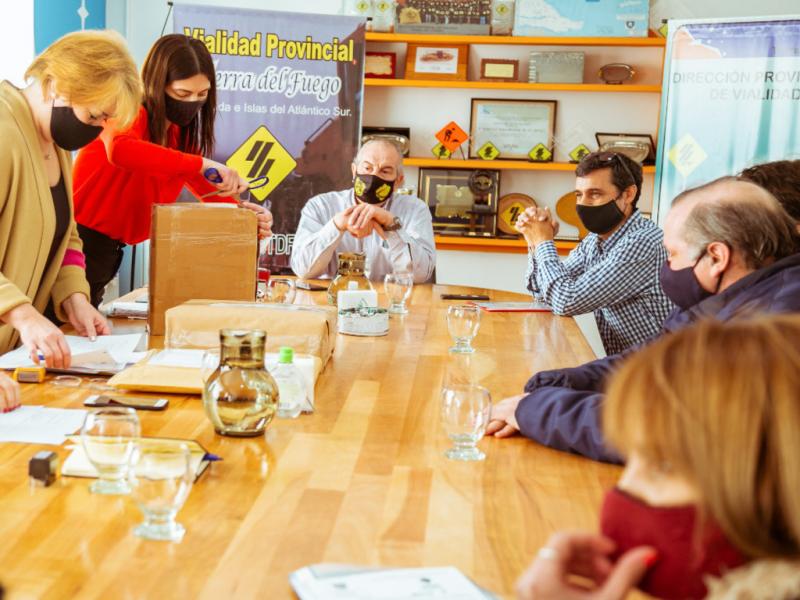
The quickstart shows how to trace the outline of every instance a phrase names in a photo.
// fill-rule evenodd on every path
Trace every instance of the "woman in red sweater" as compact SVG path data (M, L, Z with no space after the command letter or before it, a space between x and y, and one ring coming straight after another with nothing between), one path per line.
M216 110L215 73L212 57L202 42L179 33L162 36L154 45L143 65L144 100L135 123L125 132L104 131L99 138L81 150L76 159L73 177L75 215L86 258L86 275L91 288L91 303L96 306L101 302L105 287L115 276L121 263L124 245L140 243L149 238L152 204L174 202L185 185L198 196L221 189L223 195L233 196L246 190L249 185L236 171L205 157L211 155L214 144L214 123ZM259 238L269 237L273 216L258 204L243 202L244 206L259 214ZM223 178L219 184L212 184L202 175L208 168L215 168Z

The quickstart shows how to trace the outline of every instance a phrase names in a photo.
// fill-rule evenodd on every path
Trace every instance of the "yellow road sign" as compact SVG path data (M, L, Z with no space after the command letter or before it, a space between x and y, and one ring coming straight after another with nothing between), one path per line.
M441 159L445 159L451 157L451 151L440 142L432 148L432 154L436 157Z
M552 156L552 152L543 144L539 143L531 149L528 155L535 162L545 162L551 160Z
M500 152L495 145L488 141L478 150L478 154L481 159L488 160L494 160L499 156Z
M587 146L583 144L579 144L568 154L572 161L576 162L580 162L584 157L590 153L590 151Z
M296 161L291 155L265 126L259 126L226 161L226 165L234 169L244 178L250 180L261 177L266 176L268 182L262 187L253 189L250 194L260 202L264 201L275 188L291 173L296 166Z

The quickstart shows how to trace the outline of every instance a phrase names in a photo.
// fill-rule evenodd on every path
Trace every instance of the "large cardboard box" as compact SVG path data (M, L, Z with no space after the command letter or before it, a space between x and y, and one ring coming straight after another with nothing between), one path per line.
M153 206L150 255L149 296L149 329L151 335L163 335L165 331L165 311L194 298L209 298L217 300L254 300L256 291L258 247L256 214L233 205L206 205L189 203Z
M219 329L263 329L267 332L266 348L268 352L277 352L281 346L290 346L299 354L306 354L318 357L324 367L334 350L337 336L337 311L335 307L318 305L292 305L264 303L197 300L193 300L167 310L166 319L166 331L164 342L165 348L218 348L220 343Z

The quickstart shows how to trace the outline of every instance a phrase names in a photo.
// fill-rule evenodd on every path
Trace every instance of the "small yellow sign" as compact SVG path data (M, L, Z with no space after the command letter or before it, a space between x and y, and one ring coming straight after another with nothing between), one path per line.
M707 159L707 154L691 134L686 133L668 153L668 157L671 162L684 178L689 176L697 167Z
M583 144L579 144L568 154L572 161L576 162L580 162L586 155L590 154L589 148Z
M662 37L666 38L668 34L668 23L665 21L657 30L657 31Z
M525 210L527 207L520 202L514 202L509 205L500 213L499 218L512 229L515 229L516 222L518 218Z
M552 160L552 154L551 150L546 147L543 143L539 143L531 149L531 150L528 154L532 161L537 162L546 162Z
M250 180L263 177L267 177L267 182L264 186L252 189L250 194L260 202L264 201L275 188L291 173L296 166L296 161L265 126L259 126L226 161L226 165L234 169L244 178Z
M441 142L432 148L432 153L435 157L443 159L449 158L452 154L450 150L446 148Z
M486 142L478 151L478 155L481 159L488 160L494 160L500 155L500 151L490 142Z

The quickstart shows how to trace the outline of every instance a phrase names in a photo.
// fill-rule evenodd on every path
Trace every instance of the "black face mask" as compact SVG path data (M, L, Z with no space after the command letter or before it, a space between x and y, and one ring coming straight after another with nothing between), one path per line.
M165 93L165 111L167 119L180 127L185 127L189 125L202 108L206 100L188 101L177 100Z
M586 206L579 204L576 205L577 214L586 229L595 234L603 234L607 233L613 229L625 219L625 215L619 208L615 202L620 198L618 197L604 204L596 206Z
M52 106L50 129L51 136L56 145L67 151L75 151L85 146L98 137L103 130L102 126L95 126L84 123L76 116L73 108L69 106L58 107Z
M721 286L723 274L718 280L714 292L707 291L700 283L695 273L695 268L708 252L705 248L693 265L682 269L673 270L667 262L663 263L659 276L662 289L667 297L679 307L685 310L694 306L709 297L718 293Z
M357 200L369 204L380 204L387 200L391 195L393 191L395 182L382 179L376 175L368 174L357 174L354 179L354 194Z

